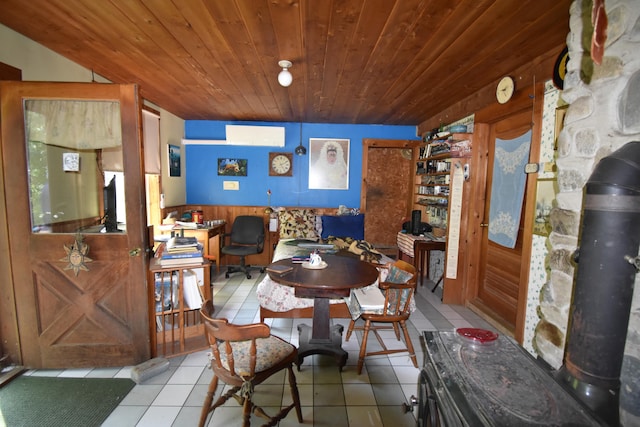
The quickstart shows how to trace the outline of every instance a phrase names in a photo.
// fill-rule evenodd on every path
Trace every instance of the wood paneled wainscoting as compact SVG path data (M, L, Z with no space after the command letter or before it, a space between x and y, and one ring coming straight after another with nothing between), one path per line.
M260 254L253 255L246 257L246 263L252 265L265 266L271 263L273 255L273 250L278 241L279 232L269 232L269 214L265 213L265 206L242 206L198 205L182 205L178 206L165 207L162 212L163 219L170 212L177 211L179 216L184 212L189 212L195 210L202 210L204 221L213 220L226 220L225 232L230 233L233 222L237 216L244 215L255 215L264 217L266 239L264 251ZM291 207L285 207L285 209L312 209L319 215L334 215L337 211L336 207L327 208ZM224 255L222 259L216 261L219 267L227 265L235 265L239 264L239 257Z

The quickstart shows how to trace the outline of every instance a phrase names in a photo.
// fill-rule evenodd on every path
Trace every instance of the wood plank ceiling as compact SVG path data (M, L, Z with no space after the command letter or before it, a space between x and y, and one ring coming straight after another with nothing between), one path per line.
M0 0L0 22L115 83L139 83L142 97L184 119L284 121L343 123L417 125L457 103L462 103L483 88L494 86L498 79L548 53L558 54L569 31L569 0L172 0ZM277 83L279 59L292 60L293 84L286 89Z

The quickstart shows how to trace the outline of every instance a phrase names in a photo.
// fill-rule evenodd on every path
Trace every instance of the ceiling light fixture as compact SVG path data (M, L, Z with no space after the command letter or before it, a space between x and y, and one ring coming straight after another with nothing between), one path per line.
M278 76L278 81L281 86L286 87L290 86L292 82L292 76L288 69L292 66L291 62L287 60L279 60L278 64L282 69Z
M300 123L300 135L299 146L295 148L295 154L301 156L306 155L307 150L306 149L303 145L302 142L302 123Z

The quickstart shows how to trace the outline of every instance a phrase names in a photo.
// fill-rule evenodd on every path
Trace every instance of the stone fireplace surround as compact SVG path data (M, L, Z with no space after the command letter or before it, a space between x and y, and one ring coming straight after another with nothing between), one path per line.
M602 64L597 66L590 57L592 29L591 18L591 2L575 0L570 8L570 33L567 38L570 59L561 96L569 105L558 141L557 167L558 171L558 192L555 206L551 213L552 231L548 239L549 253L548 262L549 278L541 290L538 312L540 317L534 336L534 344L537 354L554 368L560 368L563 362L571 313L570 307L577 267L571 259L578 246L585 185L598 161L629 142L640 140L640 38L640 3L636 0L604 0L608 21L607 37ZM640 425L640 317L640 273L635 281L621 375L620 421L623 426Z

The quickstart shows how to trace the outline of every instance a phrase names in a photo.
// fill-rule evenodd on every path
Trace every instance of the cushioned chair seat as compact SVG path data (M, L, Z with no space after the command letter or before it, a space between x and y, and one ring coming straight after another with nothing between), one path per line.
M275 336L270 336L267 338L260 338L255 340L256 350L256 362L255 371L260 372L268 370L290 355L296 349L293 345ZM250 375L251 341L240 341L231 343L233 355L235 370L238 375L245 377ZM225 353L220 353L220 362L225 369L229 370L230 368L228 359Z

